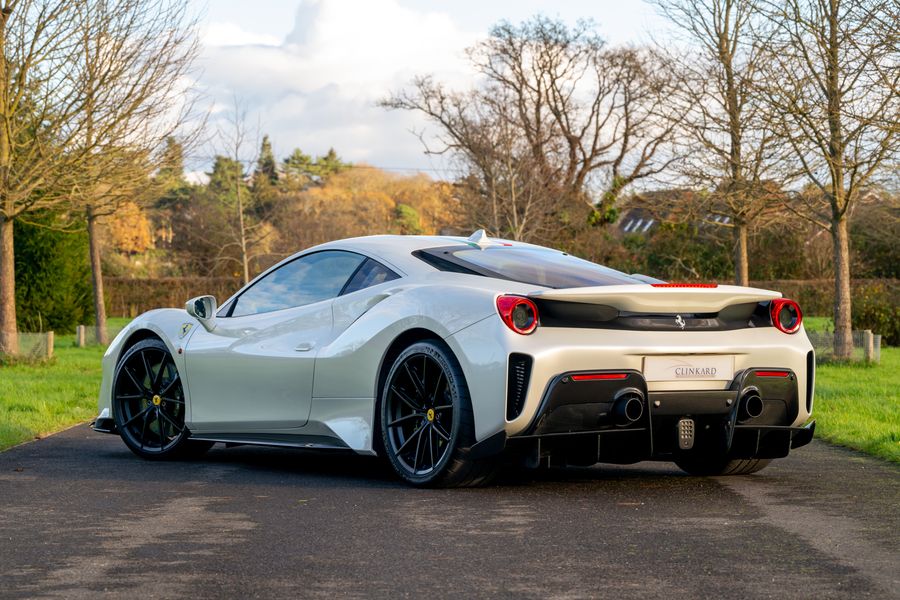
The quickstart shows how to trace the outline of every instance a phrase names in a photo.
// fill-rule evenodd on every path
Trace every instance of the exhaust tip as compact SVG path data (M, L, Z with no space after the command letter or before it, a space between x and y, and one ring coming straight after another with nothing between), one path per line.
M759 392L756 388L750 388L743 393L741 397L741 403L740 408L742 420L757 418L762 414L764 408L762 399Z
M621 425L628 425L637 422L642 418L644 411L644 406L643 395L636 390L630 390L625 393L616 401L613 411L617 423Z

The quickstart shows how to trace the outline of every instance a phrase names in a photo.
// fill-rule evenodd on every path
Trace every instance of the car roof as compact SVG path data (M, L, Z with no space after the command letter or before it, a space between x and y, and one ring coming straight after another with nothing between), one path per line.
M338 249L356 251L382 260L403 271L408 275L431 272L434 268L413 256L412 252L432 248L444 248L456 246L462 248L479 246L472 239L459 236L393 235L374 235L333 241L305 250L300 254L329 249ZM480 243L500 247L525 247L548 250L542 247L521 242L483 236Z

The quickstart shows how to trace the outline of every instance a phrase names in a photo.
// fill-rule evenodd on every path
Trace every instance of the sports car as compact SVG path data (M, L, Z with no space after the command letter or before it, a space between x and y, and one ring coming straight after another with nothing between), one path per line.
M481 230L470 237L384 235L335 241L301 251L259 275L220 306L211 295L189 300L184 309L155 309L136 318L116 337L104 355L96 432L116 433L140 458L159 459L197 455L216 444L257 444L384 456L401 479L418 486L478 486L515 464L533 467L668 460L694 475L749 474L811 441L815 359L797 303L774 291L718 284L666 283L640 274L626 274L549 248L489 237Z

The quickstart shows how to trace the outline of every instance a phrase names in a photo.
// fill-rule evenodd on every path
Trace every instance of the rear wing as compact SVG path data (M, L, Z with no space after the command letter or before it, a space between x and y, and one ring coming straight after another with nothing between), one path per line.
M555 289L534 292L528 295L535 299L605 305L624 312L645 313L717 313L728 306L769 301L781 297L781 293L773 291L739 286L725 285L713 287L679 287L675 286L657 287L647 284L620 285Z

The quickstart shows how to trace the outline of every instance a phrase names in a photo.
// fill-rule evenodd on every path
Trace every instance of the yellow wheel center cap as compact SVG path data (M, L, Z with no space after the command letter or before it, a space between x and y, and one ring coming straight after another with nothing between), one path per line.
M434 409L429 408L426 414L426 415L429 422L434 421L435 417L435 413Z
M157 406L161 405L162 399L159 395L154 395L152 398L152 403Z

